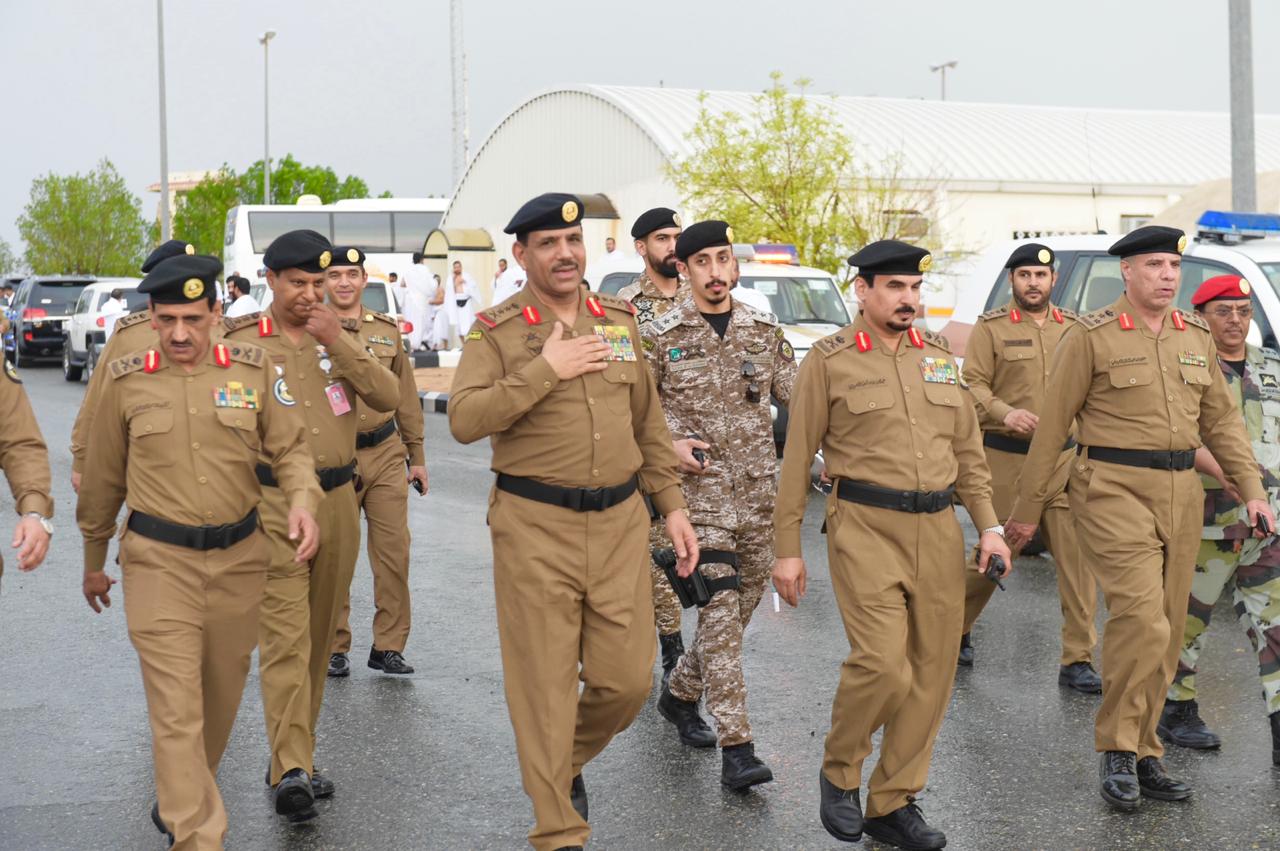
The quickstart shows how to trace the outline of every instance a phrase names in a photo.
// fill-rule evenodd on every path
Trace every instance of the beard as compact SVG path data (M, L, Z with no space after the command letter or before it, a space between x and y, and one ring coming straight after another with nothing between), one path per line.
M653 264L653 271L665 278L670 279L674 279L678 277L678 269L676 265L676 259L674 254L672 254L662 260Z
M1013 296L1014 302L1022 309L1031 312L1038 312L1048 308L1048 298L1047 294L1039 294L1032 300L1028 300L1024 295L1014 291Z

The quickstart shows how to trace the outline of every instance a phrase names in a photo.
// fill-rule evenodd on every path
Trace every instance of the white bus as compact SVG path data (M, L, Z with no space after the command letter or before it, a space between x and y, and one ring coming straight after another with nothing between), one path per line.
M332 204L320 204L314 196L304 196L294 205L241 205L231 208L227 213L224 243L224 268L227 275L237 273L254 281L262 264L263 252L275 238L288 231L305 228L317 231L337 245L360 247L368 256L367 264L375 265L385 274L396 272L402 275L411 265L413 252L422 252L426 238L439 224L449 201L443 198L342 199Z

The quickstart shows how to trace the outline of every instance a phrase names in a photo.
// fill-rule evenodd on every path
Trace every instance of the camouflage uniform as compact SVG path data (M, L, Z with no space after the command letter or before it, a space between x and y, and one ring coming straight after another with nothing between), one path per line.
M1231 498L1215 480L1205 476L1204 526L1191 589L1188 615L1177 673L1168 692L1168 700L1185 701L1197 698L1196 668L1214 606L1225 588L1231 586L1235 611L1259 658L1259 671L1268 714L1280 711L1280 540L1275 535L1265 539L1253 539L1245 507ZM1276 509L1280 481L1280 353L1248 345L1243 378L1219 359L1223 374L1243 416L1269 499Z
M678 285L676 295L670 299L658 289L649 276L647 270L617 293L617 297L630 302L636 309L636 322L643 334L649 322L669 312L682 298L689 296L689 285L682 279ZM662 636L679 634L681 630L681 606L662 569L650 563L657 632ZM672 546L666 538L664 524L657 522L650 527L650 549L657 549Z
M682 484L701 549L737 552L739 588L718 591L700 613L693 647L682 656L668 682L672 696L695 703L705 692L707 708L716 721L721 748L751 742L741 661L742 634L762 595L774 561L772 514L776 491L770 394L787 404L796 374L794 353L773 316L736 303L723 341L702 316L689 297L643 329L643 346L656 381L670 431L675 439L694 434L711 445L706 454L711 465L705 475L683 475ZM709 563L700 568L708 580L733 575L732 566Z

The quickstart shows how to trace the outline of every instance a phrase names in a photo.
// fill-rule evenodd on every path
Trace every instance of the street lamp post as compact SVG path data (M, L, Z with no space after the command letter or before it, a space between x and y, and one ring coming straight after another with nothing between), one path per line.
M263 195L265 204L271 204L270 171L269 140L269 65L268 57L269 51L269 42L278 34L273 30L268 30L257 40L264 48L264 156Z
M166 241L171 238L171 222L169 180L167 149L167 125L164 46L163 0L157 0L158 64L160 141L160 164L161 174L160 178L161 200L160 212L161 240Z
M930 66L931 72L939 72L941 79L941 100L946 101L946 74L948 69L955 69L958 63L957 59L937 65Z

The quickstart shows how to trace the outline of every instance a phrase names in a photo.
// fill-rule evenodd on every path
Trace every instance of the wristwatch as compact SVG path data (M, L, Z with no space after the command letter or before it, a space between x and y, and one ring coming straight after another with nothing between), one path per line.
M28 512L22 515L24 517L33 517L38 521L47 534L51 536L54 534L54 527L50 519L37 512Z
M981 534L995 533L1004 536L1004 529L1003 525L997 525L995 526L989 527L982 530Z

